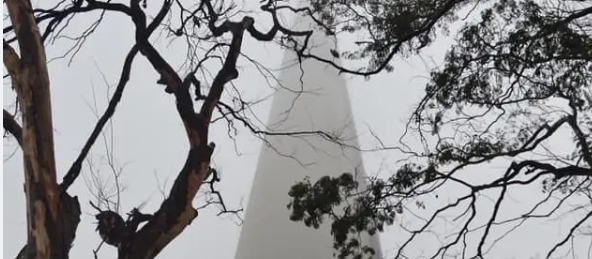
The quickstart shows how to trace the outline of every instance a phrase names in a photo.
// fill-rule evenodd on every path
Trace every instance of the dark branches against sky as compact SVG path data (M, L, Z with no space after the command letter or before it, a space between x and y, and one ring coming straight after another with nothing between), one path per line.
M432 227L440 215L452 211L457 213L458 229L433 251L433 258L447 256L454 252L468 258L486 255L497 244L498 225L534 220L566 211L567 200L579 202L584 212L554 247L541 248L550 258L575 235L577 229L590 222L592 173L592 40L590 36L592 8L590 1L545 1L521 0L479 1L466 0L356 1L312 0L310 7L295 7L289 1L269 0L259 2L257 11L271 19L271 24L263 24L238 7L236 2L206 0L194 1L191 6L179 0L150 1L132 0L127 3L92 0L59 1L51 7L32 7L29 0L5 0L11 23L4 30L4 63L17 97L18 112L13 114L4 109L4 129L19 141L24 157L25 190L27 195L28 239L18 258L67 258L80 218L80 203L67 190L79 177L83 163L121 101L138 53L148 61L159 79L155 84L163 85L163 93L174 96L176 109L183 124L189 146L186 159L159 209L151 213L133 212L126 224L125 237L116 243L119 258L154 258L198 216L192 202L204 183L211 189L218 178L210 164L215 145L207 137L218 111L230 126L237 122L256 135L320 135L324 140L340 142L339 136L313 130L305 132L274 132L258 129L245 114L246 101L241 99L232 105L220 99L239 75L244 38L249 36L259 42L276 42L298 54L299 61L311 59L334 66L343 73L365 76L393 70L392 60L407 57L435 44L455 28L455 42L447 49L443 64L431 72L423 96L410 118L404 139L412 138L421 145L407 154L416 154L384 179L371 179L368 189L360 193L352 193L357 183L347 174L337 178L323 178L315 183L304 181L290 189L292 218L313 227L324 220L331 221L336 248L341 256L373 254L367 248L348 237L351 232L381 232L409 209L409 202L415 202L420 209L426 206L422 201L453 184L460 194L447 204L436 208L424 225L410 232L409 239L400 246L397 255L406 256L405 247ZM55 43L74 20L88 18L91 13L100 15L79 37L69 37L76 42L68 52L72 59L109 14L124 15L133 29L134 42L124 61L117 87L110 101L62 182L58 185L55 161L50 89L45 48ZM174 37L184 37L188 43L187 72L182 73L153 45L152 36L159 29ZM513 218L501 217L509 193L523 186L537 186L539 200ZM331 50L331 56L352 62L339 65L313 51L309 41L318 32L354 43L342 50ZM279 21L287 14L305 16L317 27L302 31L292 30ZM345 200L352 197L355 201L341 214L335 214L332 208ZM484 209L478 203L486 193L495 195L492 206ZM489 162L503 163L504 170L483 170ZM470 170L485 171L474 179L463 174ZM555 208L545 214L536 209L546 205ZM210 77L197 75L204 70L216 70ZM472 245L465 241L475 237L480 241ZM259 68L255 60L247 56L246 60ZM560 202L552 205L550 197L558 198ZM550 146L560 138L561 147Z
M4 2L8 7L12 24L4 28L4 63L16 89L23 120L22 131L13 114L4 111L4 127L21 143L27 164L25 168L28 203L28 215L34 222L29 225L29 238L19 257L28 258L68 258L68 253L79 221L80 205L76 199L69 196L67 190L78 178L82 169L82 165L100 134L115 112L118 104L123 100L123 93L130 76L133 61L138 53L146 58L160 77L158 83L165 86L165 92L174 95L178 114L183 122L190 148L185 162L175 180L170 192L157 211L151 214L132 213L121 239L109 243L118 246L118 258L153 258L191 223L198 214L191 204L198 191L211 175L210 158L215 144L208 142L208 130L214 113L227 84L238 77L237 62L241 56L242 44L246 33L259 41L272 41L281 34L293 37L308 37L313 31L291 31L279 23L273 1L265 3L261 9L271 14L275 22L267 32L256 30L254 17L245 16L239 21L232 21L225 16L229 9L224 9L223 4L204 0L192 10L185 8L180 1L167 0L151 3L139 0L131 0L128 4L91 0L62 1L50 8L34 8L27 0L12 0ZM106 110L100 118L78 156L66 174L62 183L58 185L56 181L51 115L49 77L47 70L44 44L51 44L68 26L71 20L92 12L100 12L100 18L82 35L76 38L75 48L79 49L108 13L117 13L128 16L135 29L135 44L125 58L119 82ZM225 47L225 55L221 56L222 66L209 85L209 91L202 95L199 88L202 83L194 74L180 75L167 60L151 43L150 36L159 28L165 25L165 18L170 16L175 6L180 7L182 13L189 10L190 15L182 18L182 27L200 26L200 22L208 26L196 36L199 45L200 39L216 39L227 43L212 45L211 50L221 47ZM160 4L160 10L150 21L147 17L144 4ZM191 96L190 87L195 87L202 105L197 109ZM20 57L10 44L19 43ZM206 63L201 61L191 71L196 71ZM187 28L180 28L176 34L182 34ZM141 221L134 220L135 215L142 215ZM214 178L209 182L213 192ZM148 222L138 229L140 221ZM38 182L39 175L44 175L43 181ZM204 61L211 57L206 55ZM70 53L75 56L76 50Z
M425 88L425 94L409 120L403 140L421 144L416 154L386 178L372 179L366 193L351 193L351 183L335 178L312 183L305 181L294 186L291 193L293 218L309 225L313 222L331 221L337 247L345 254L363 255L358 244L345 240L345 232L383 231L385 225L393 224L397 218L410 217L421 223L415 229L407 229L409 238L398 246L393 258L414 258L418 251L406 250L420 235L433 233L440 239L427 258L488 258L500 240L516 238L509 234L525 222L570 215L578 219L563 229L561 238L551 237L558 245L550 247L523 247L551 258L560 257L571 239L577 238L577 229L590 224L592 172L592 38L590 34L592 18L591 1L539 1L523 0L481 1L444 1L424 0L402 1L346 1L318 0L313 5L324 14L322 20L333 25L336 33L365 34L370 40L356 42L361 49L343 51L340 56L356 60L370 60L366 72L388 70L388 62L397 54L404 56L419 52L424 47L439 41L451 27L461 28L453 35L455 42L447 49L443 64L433 69ZM449 220L456 226L451 234L437 231L440 217L451 213ZM337 215L331 208L346 203L334 194L336 188L342 197L355 197L355 202L347 205L342 215ZM519 207L508 197L524 189L539 190L518 199ZM416 216L433 204L425 218Z

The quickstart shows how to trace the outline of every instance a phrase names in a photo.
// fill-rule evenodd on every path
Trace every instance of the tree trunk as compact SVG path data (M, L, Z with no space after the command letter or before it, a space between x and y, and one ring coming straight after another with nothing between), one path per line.
M51 258L59 259L68 258L68 254L79 219L80 211L80 206L77 199L59 191L56 176L49 80L44 47L39 33L39 29L34 19L30 1L26 0L6 0L5 2L13 25L21 55L20 59L11 46L3 43L4 53L10 56L4 58L4 63L12 78L20 106L22 117L22 146L24 161L25 185L27 216L27 244L20 254L24 258L36 258L40 259Z

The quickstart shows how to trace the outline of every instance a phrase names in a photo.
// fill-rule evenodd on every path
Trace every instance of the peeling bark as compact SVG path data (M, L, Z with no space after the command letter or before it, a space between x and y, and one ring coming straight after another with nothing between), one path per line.
M20 70L21 62L19 57L15 50L5 41L7 40L3 40L3 61L12 81L12 85L13 89L17 83L18 75Z
M150 63L160 77L157 83L165 85L165 91L175 96L177 111L184 125L190 147L187 158L174 183L168 197L151 217L146 218L147 223L136 232L137 223L119 245L118 259L146 259L155 257L197 217L197 211L192 207L192 202L208 175L213 145L209 145L208 133L213 111L217 106L226 84L239 76L236 66L245 32L262 41L271 41L277 32L284 30L277 24L267 33L260 33L253 27L254 19L248 16L239 22L226 21L216 27L218 16L208 0L202 1L199 9L209 14L209 27L214 38L228 33L233 36L222 68L216 75L200 109L195 108L189 90L191 84L196 84L189 75L184 81L149 41L149 37L162 22L172 5L173 0L163 0L160 11L148 25L138 0L131 0L129 6L97 1L79 1L59 15L63 15L62 19L68 15L100 9L120 12L130 17L136 27L135 46L128 55L120 82L121 90L127 81L132 58L140 52ZM98 124L72 167L68 172L61 186L57 186L54 157L49 82L44 50L39 31L28 0L6 0L21 52L24 56L20 57L5 41L4 46L4 62L14 82L23 116L22 138L25 161L25 186L27 198L28 242L17 258L67 258L80 218L80 205L77 199L68 195L66 191L79 175L81 162L92 146L105 121L111 116L115 108L110 107ZM119 99L114 98L116 104Z
M59 226L58 231L61 239L60 242L63 246L55 248L63 255L67 256L63 258L68 258L69 251L73 242L75 238L75 234L80 220L81 211L79 202L77 197L72 197L66 193L61 195L59 203L60 209ZM17 259L22 259L29 258L31 257L26 257L27 245L25 245L20 251L16 258Z
M22 117L22 146L24 161L25 187L27 210L27 244L19 254L19 258L57 259L67 258L79 219L80 207L76 198L72 198L66 193L59 193L56 176L49 81L45 52L37 24L34 19L30 2L25 0L8 0L5 1L18 42L21 55L20 59L14 50L4 41L4 63L11 76L20 106Z

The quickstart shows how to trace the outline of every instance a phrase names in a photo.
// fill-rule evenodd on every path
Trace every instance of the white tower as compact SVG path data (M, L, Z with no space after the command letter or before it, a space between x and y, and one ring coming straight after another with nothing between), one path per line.
M247 207L238 245L235 259L332 259L335 251L328 224L323 225L318 229L308 228L301 222L294 222L289 219L290 211L286 208L289 201L288 192L291 186L308 176L313 183L323 175L338 176L345 172L356 173L360 181L364 176L361 154L354 147L358 147L358 143L345 79L339 76L336 69L312 60L305 60L301 66L295 63L295 53L288 51L284 57L282 67L292 64L278 76L281 83L273 101L268 127L272 132L322 131L339 136L349 147L333 143L317 135L297 136L268 136L261 151L255 176ZM323 33L314 33L319 34L309 42L315 47L315 52L330 57L330 49L336 49L335 43ZM370 245L377 253L375 258L381 258L381 250L377 236L362 238L363 245ZM295 26L302 28L302 24Z

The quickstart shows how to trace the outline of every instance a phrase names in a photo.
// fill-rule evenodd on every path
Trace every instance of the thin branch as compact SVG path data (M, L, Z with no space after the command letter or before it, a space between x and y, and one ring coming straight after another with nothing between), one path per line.
M563 240L558 243L554 246L552 248L548 253L546 257L546 258L550 258L550 257L556 250L557 249L563 245L568 241L570 237L572 237L576 229L577 229L590 218L592 217L592 209L591 211L573 226Z
M129 80L129 78L131 71L133 60L140 48L136 45L131 49L126 57L119 82L106 110L97 123L93 131L83 147L79 155L63 178L63 182L60 185L60 190L63 192L67 190L73 183L79 175L82 168L82 164L96 140L99 136L103 128L113 115L118 104L122 97L126 85Z
M14 118L14 116L4 109L3 118L3 123L4 129L13 135L17 141L20 146L22 147L22 128Z

